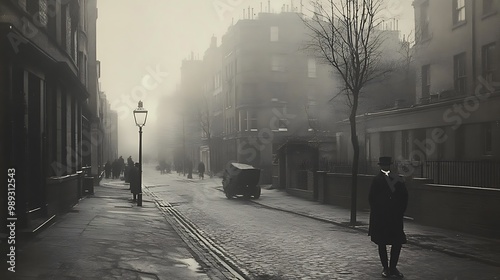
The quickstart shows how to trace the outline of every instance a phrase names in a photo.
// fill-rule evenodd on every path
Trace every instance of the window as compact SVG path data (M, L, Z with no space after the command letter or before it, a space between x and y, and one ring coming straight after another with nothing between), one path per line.
M277 101L279 100L283 101L287 99L287 95L286 84L283 82L272 82L269 84L269 88L271 92L270 94L271 100Z
M221 71L219 71L215 74L214 79L214 88L217 89L222 86L221 79Z
M250 131L256 131L258 130L257 121L257 116L256 112L248 112L248 126Z
M276 26L272 26L270 29L270 41L273 42L277 42L279 39L279 28Z
M466 56L465 52L455 56L454 59L454 81L455 91L459 94L465 94L467 85L466 68Z
M35 21L36 25L47 26L48 17L47 16L47 0L29 0L24 3L26 11L30 14L31 18Z
M491 43L493 44L489 44L482 47L482 67L483 71L482 72L483 77L489 82L491 82L495 80L495 74L497 66L496 51L496 43Z
M85 0L81 0L81 5L80 3L81 9L81 21L83 30L86 31L88 30L87 19L87 9Z
M492 130L493 132L493 126L492 128L493 123L491 122L487 122L489 123L484 123L482 124L483 144L483 151L485 155L491 155L493 148L492 150L493 135Z
M232 107L233 101L232 92L229 92L229 90L226 94L226 108L228 108Z
M273 55L272 57L272 61L271 70L273 71L277 71L282 72L285 70L284 63L284 58L281 56L277 55Z
M420 23L420 27L421 31L420 30L421 35L421 39L426 39L430 37L429 26L429 2L427 1L421 5Z
M309 58L308 61L308 77L311 78L316 78L316 63L314 58Z
M312 116L309 116L308 119L308 131L317 131L318 129L318 119Z
M453 3L454 5L453 10L454 8L453 22L454 24L458 24L465 21L465 0L454 0Z
M493 12L494 12L495 7L494 0L483 0L483 15L489 14Z
M288 131L288 125L287 127L288 120L286 119L279 119L278 130L281 131Z
M422 81L422 98L428 98L430 95L430 78L431 80L430 73L430 65L425 65L423 66L422 67L421 73Z

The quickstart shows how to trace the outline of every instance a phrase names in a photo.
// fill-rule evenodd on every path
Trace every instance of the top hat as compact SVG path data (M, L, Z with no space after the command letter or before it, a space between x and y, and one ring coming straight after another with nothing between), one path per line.
M390 165L394 162L392 162L392 158L390 157L379 157L379 160L378 165Z

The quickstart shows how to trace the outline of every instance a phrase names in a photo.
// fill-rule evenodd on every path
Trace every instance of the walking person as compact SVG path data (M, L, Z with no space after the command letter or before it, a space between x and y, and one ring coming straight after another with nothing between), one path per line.
M129 172L130 189L132 194L133 194L133 202L137 202L137 195L140 193L141 189L140 182L140 178L139 163L135 163L135 166L131 166L128 172Z
M112 166L109 160L108 160L105 165L104 170L105 168L105 178L108 179L110 178L111 174Z
M396 277L403 278L403 274L397 269L398 262L402 245L406 243L407 241L403 226L403 217L407 207L408 201L408 193L403 178L398 175L391 172L390 168L393 162L391 157L379 157L380 172L375 177L372 182L369 193L370 214L369 231L368 235L371 236L371 241L378 245L378 252L383 268L382 277ZM390 258L390 262L387 253L387 245L391 245Z
M112 164L112 175L113 179L119 178L120 174L120 165L118 159L115 159L113 163Z
M203 162L201 160L200 163L198 165L198 169L199 177L200 179L204 179L205 166Z

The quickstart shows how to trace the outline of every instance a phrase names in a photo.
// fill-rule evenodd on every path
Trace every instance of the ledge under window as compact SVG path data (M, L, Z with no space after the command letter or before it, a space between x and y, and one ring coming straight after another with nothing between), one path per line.
M483 20L489 17L497 14L497 10L496 9L494 10L490 11L486 13L483 13L482 17L482 21Z
M467 22L466 20L462 20L464 21L460 21L455 23L454 24L452 28L452 30L453 30L460 27L464 26L468 23Z

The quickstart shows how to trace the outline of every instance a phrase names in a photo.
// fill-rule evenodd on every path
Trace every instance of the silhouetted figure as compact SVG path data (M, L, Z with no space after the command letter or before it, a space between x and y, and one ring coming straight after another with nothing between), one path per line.
M119 162L119 166L120 170L119 177L123 171L124 173L125 167L125 162L122 156L120 156L118 160Z
M108 160L105 165L104 170L105 168L105 178L109 179L111 175L112 167L112 166L109 160Z
M113 179L115 179L119 178L120 174L120 164L118 160L119 159L115 159L112 165L112 175Z
M189 159L187 159L186 162L187 173L188 173L187 177L188 179L192 179L193 164L191 160Z
M137 196L140 192L141 191L140 182L140 178L139 163L135 163L135 166L130 166L129 170L130 190L133 195L133 202L137 202Z
M167 170L167 164L165 160L161 160L159 163L159 167L160 171L161 174L165 174Z
M204 163L201 161L198 165L198 169L199 177L200 179L204 179L205 167Z
M127 183L131 182L129 180L129 174L128 176L130 168L134 166L134 162L131 157L130 155L127 159L127 166L125 167L124 174L124 178L126 183Z
M402 278L403 274L398 271L397 266L402 245L407 242L403 227L403 215L406 210L408 201L408 193L403 178L396 174L390 173L390 168L392 161L392 157L379 157L379 163L381 170L375 177L372 182L369 193L370 215L369 231L368 235L371 236L371 241L378 245L379 256L383 267L382 277L389 277L393 276ZM390 263L387 254L387 245L391 245Z

